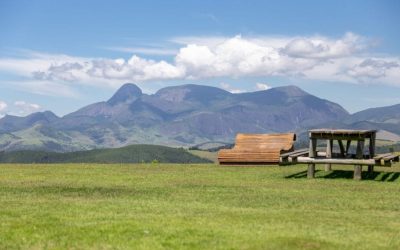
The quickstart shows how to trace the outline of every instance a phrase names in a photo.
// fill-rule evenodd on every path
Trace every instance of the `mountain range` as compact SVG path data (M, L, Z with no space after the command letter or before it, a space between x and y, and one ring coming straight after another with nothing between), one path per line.
M388 107L374 108L351 114L338 104L312 95L295 86L284 86L261 91L234 94L224 90L214 87L190 84L163 88L153 94L144 94L136 84L126 83L109 100L92 104L59 118L50 111L34 113L24 117L7 115L0 120L0 151L29 150L41 150L57 152L66 152L99 148L109 148L120 147L132 144L153 144L173 146L191 146L208 142L232 142L237 132L250 133L271 133L293 131L300 134L308 129L320 127L370 129L379 129L382 138L400 142L400 104Z

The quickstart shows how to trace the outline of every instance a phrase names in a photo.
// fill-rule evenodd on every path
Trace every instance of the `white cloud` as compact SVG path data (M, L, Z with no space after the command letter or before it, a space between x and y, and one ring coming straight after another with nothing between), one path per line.
M256 90L267 90L271 88L270 86L264 83L256 83Z
M349 56L353 55L353 54L366 48L367 47L365 39L359 36L352 33L346 33L343 38L335 40L330 39L322 37L308 38L301 38L295 39L291 41L284 47L283 52L290 56L294 57L307 58L315 58L326 59Z
M272 76L293 77L326 81L337 81L353 83L380 83L400 85L400 57L376 56L368 54L368 39L352 33L346 33L342 38L332 38L320 36L299 37L253 37L245 38L241 36L229 37L181 37L172 39L171 41L182 46L171 61L153 60L134 55L127 59L123 58L86 58L30 52L26 58L0 58L0 71L12 72L25 78L25 82L30 82L30 85L44 86L40 82L62 86L67 90L78 84L118 87L122 82L141 82L161 80L188 79L200 79L224 77L232 78L249 77L268 77ZM166 52L171 55L173 51L136 47L120 49L125 51L146 54L158 54ZM40 92L45 92L42 86Z
M112 85L115 80L122 81L142 81L160 79L174 79L183 77L183 72L177 67L162 60L160 61L149 60L133 55L128 61L122 58L114 59L94 59L81 62L65 62L61 61L53 64L43 71L32 71L32 77L37 80L41 80L65 82L90 81L104 80Z
M26 101L17 101L13 103L16 110L17 115L23 116L27 115L31 113L37 112L41 110L41 106L37 104L25 102Z
M231 85L227 83L220 83L220 87L225 90L234 94L241 93L242 93L246 91L239 89L235 88L234 89Z
M8 106L6 102L2 101L0 101L0 118L4 117Z
M335 59L350 56L366 48L365 39L351 33L347 33L343 38L335 40L322 37L308 37L288 39L281 38L279 39L259 38L247 39L237 36L225 40L212 38L210 42L204 40L199 40L200 45L194 44L190 44L181 49L176 58L176 65L185 69L186 75L191 78L198 78L228 76L240 77L247 76L298 76L303 75L306 71Z
M10 105L3 101L0 101L0 118L4 117L7 114L19 116L25 116L32 113L40 111L42 108L38 104L26 102L27 101L16 101Z
M393 60L377 59L369 58L362 61L362 62L347 70L347 73L351 76L357 78L378 78L385 77L387 73L388 72L393 69L399 69L400 65L398 61Z
M175 55L179 52L178 51L177 49L166 48L160 47L110 47L106 48L106 49L114 51L124 52L136 54L149 55L158 55L162 56L169 55Z
M2 101L0 101L0 112L3 112L5 109L6 111L6 109L8 106L6 102Z

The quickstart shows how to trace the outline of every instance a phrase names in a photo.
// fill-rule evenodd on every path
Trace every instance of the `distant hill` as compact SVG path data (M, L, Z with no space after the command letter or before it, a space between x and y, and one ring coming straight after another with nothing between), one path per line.
M381 139L386 139L396 141L400 141L400 104L376 108L365 109L367 110L358 112L348 117L343 122L351 127L354 127L372 128L381 130L381 135L387 137Z
M363 121L367 121L376 123L399 124L400 124L400 104L389 106L384 107L372 108L368 109L355 113L349 117L345 120L347 123L351 123Z
M111 148L120 147L132 144L152 144L178 146L191 146L209 142L221 142L232 143L237 133L271 133L291 131L300 132L305 130L314 125L334 121L343 120L349 116L348 112L339 105L312 95L295 86L289 86L274 88L268 90L237 94L233 94L218 88L191 84L164 88L151 95L144 94L136 85L128 83L124 85L107 101L92 104L59 118L49 111L36 113L26 117L18 117L6 116L0 120L0 150L8 151L21 150L39 150L59 152L65 152L98 148Z
M377 138L383 140L395 142L400 142L400 104L395 105L376 108L372 108L361 111L348 116L341 120L331 121L321 124L317 124L309 128L321 127L330 128L336 128L359 129L371 129L378 130Z
M38 151L22 151L0 152L0 162L3 163L147 163L151 162L170 163L210 163L211 161L192 154L181 148L175 148L153 145L132 145L126 147L110 149L99 149L66 153L62 153Z

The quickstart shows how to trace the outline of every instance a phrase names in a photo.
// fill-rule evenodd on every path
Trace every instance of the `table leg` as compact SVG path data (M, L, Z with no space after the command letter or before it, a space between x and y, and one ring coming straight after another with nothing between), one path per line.
M345 156L345 149L343 143L343 141L342 140L338 140L338 143L340 150L341 157L344 158Z
M346 148L345 153L347 158L347 155L349 151L351 144L351 140L347 140L346 144Z
M357 142L356 159L361 159L363 158L364 140L358 140ZM361 180L362 178L362 165L355 165L354 168L354 174L353 179L356 180Z
M309 157L314 158L317 156L316 148L317 144L317 140L313 138L310 138L309 151Z
M375 134L372 134L370 138L369 145L369 151L370 157L368 158L372 159L375 155L375 136L376 138ZM374 165L369 165L368 168L368 173L371 174L374 172Z
M313 138L312 139L310 134L309 154L309 157L314 158L317 156L316 148L317 142L317 140ZM309 178L314 178L315 176L315 165L314 163L310 163L309 165L308 163L308 167L307 176Z
M332 158L332 152L333 144L333 140L327 140L326 154L326 158ZM332 169L331 164L325 164L325 171L331 171Z
M311 178L310 179L315 177L315 164L311 163L308 164L307 178Z

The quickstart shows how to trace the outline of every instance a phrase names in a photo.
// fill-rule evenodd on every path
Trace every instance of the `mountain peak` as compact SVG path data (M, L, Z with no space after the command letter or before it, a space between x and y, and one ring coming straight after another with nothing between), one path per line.
M47 119L55 119L60 118L57 115L52 112L53 111L45 110L47 111L40 112L36 112L29 115L27 116L30 117L43 117Z
M184 100L196 100L202 102L206 102L209 100L217 99L227 97L225 96L231 95L231 93L216 87L200 85L192 84L184 84L186 85L172 86L161 89L157 91L155 95L160 98L169 101L176 102L180 102Z
M131 103L141 96L142 92L140 88L136 85L131 83L127 83L123 85L116 91L116 93L106 102L109 104L114 106L115 105L121 103Z
M294 85L286 85L288 86L283 86L270 89L272 91L276 91L284 93L288 96L293 97L299 97L308 95L310 94L306 92L300 88Z

